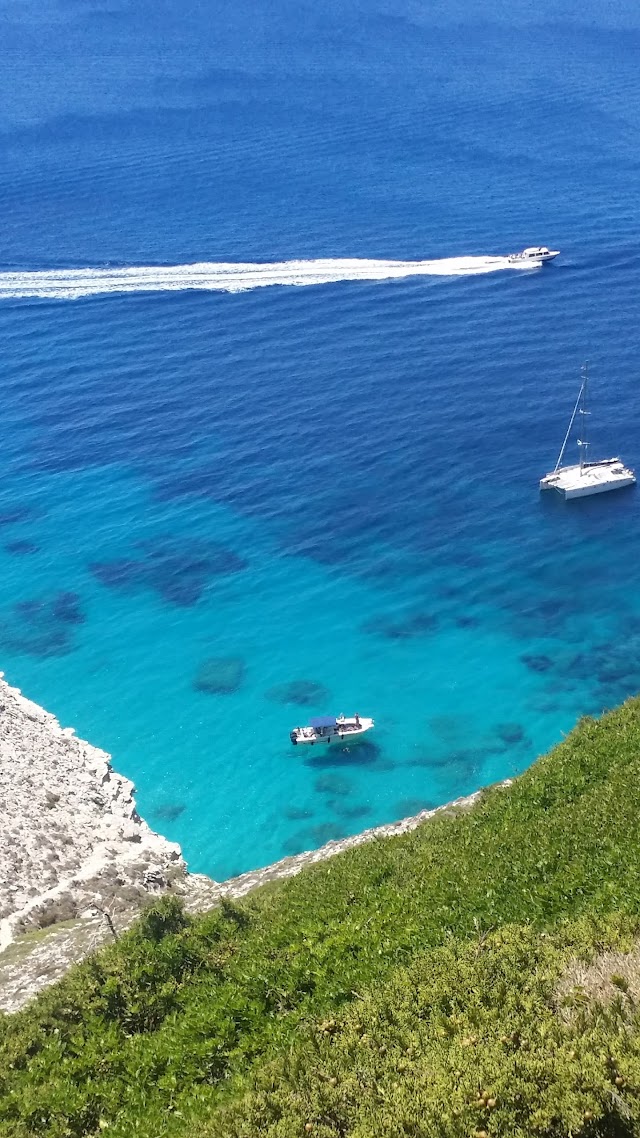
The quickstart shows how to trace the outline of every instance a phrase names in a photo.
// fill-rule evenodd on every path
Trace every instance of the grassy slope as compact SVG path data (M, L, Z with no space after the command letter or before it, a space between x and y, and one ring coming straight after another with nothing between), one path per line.
M580 1125L618 1134L634 1104L635 1026L628 1006L597 1020L564 1026L548 1002L554 983L571 952L628 938L640 909L640 701L635 699L597 723L587 720L507 791L492 790L471 813L430 823L411 834L362 847L186 925L169 907L144 921L116 946L81 966L19 1015L0 1022L0 1133L14 1136L107 1134L130 1135L298 1133L374 1138L382 1134L487 1134L576 1133ZM623 1076L608 1060L614 1037L630 1043ZM469 1098L510 1069L513 1085L472 1103ZM477 1065L477 1044L462 1044L467 1036L487 1039L486 1066ZM363 1015L377 1038L371 1055ZM588 1057L571 1039L593 1041ZM548 1035L537 1036L537 1024L547 1023ZM478 1007L477 992L490 993Z

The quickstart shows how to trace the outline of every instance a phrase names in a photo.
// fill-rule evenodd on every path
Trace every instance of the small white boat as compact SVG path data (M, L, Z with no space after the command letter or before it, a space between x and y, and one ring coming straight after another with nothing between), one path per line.
M374 719L355 715L351 717L339 716L325 716L311 719L308 726L294 728L290 733L290 738L293 745L305 744L345 742L350 743L355 742L374 726Z
M588 365L584 364L582 371L582 382L578 396L555 468L540 480L540 490L556 490L566 499L570 499L588 496L625 487L637 483L634 471L626 467L618 457L604 459L596 462L587 462L587 450L588 446L586 426L587 406ZM563 457L577 414L581 415L580 437L577 441L580 454L580 463L571 465L562 465Z
M559 255L559 251L550 250L546 247L527 247L521 252L508 255L508 260L510 264L536 266L552 260Z

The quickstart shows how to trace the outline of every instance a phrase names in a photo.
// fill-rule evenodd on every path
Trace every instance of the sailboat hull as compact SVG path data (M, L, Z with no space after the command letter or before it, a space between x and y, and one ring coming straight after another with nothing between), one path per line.
M636 479L633 471L625 467L618 458L579 465L561 467L540 480L540 490L554 490L561 494L566 500L585 497L627 487L635 484Z

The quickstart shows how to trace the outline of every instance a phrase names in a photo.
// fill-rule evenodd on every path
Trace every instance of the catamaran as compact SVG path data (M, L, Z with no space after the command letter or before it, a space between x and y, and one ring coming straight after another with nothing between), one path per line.
M636 480L634 471L624 465L619 457L603 459L596 462L587 462L587 451L589 444L587 440L586 418L589 414L587 407L588 364L584 363L582 370L582 382L578 396L555 468L540 480L540 490L555 490L568 499L583 497L621 488L635 484ZM562 465L564 454L575 420L580 415L580 437L577 441L580 457L579 463L572 465Z
M339 716L324 716L311 719L308 726L294 728L290 733L290 738L293 745L306 744L341 742L350 744L357 741L360 737L374 726L374 719L355 715L351 717Z

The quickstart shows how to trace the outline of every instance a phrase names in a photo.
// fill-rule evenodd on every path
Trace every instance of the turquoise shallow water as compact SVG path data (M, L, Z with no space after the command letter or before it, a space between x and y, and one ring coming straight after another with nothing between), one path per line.
M598 713L640 687L639 499L635 490L571 505L538 496L537 479L555 460L586 355L593 361L593 449L640 464L637 431L638 121L637 16L629 5L603 16L597 7L490 6L481 26L467 4L426 14L412 4L363 6L348 14L330 3L294 9L279 0L268 16L221 4L215 18L193 5L130 10L123 5L0 6L5 35L0 124L9 161L0 174L6 209L0 271L243 260L266 263L301 257L415 258L493 254L542 240L563 250L560 260L542 272L335 283L230 293L181 290L61 300L0 299L3 477L0 493L0 655L7 678L113 756L117 767L137 782L139 809L152 825L181 843L192 868L223 877L446 800L523 769L586 712ZM291 748L288 729L313 714L344 711L376 717L372 740L343 753Z

